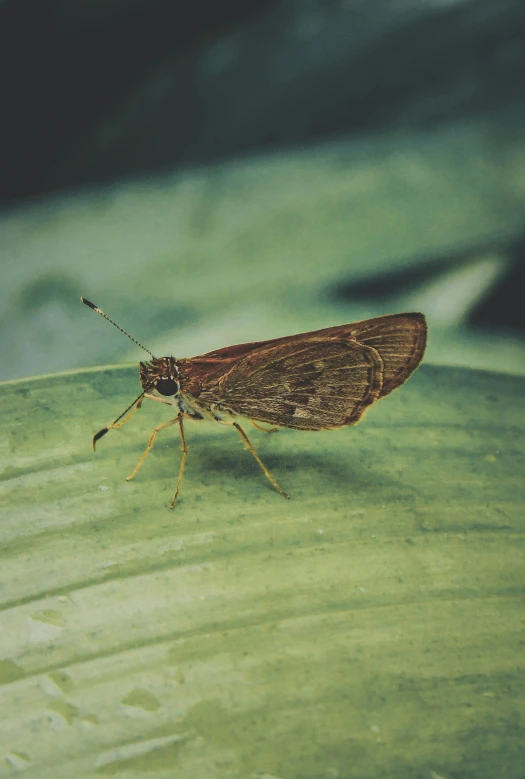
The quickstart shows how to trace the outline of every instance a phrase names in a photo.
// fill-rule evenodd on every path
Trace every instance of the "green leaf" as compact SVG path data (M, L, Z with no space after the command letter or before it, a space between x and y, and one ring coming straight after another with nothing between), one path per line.
M64 779L110 775L129 777L333 779L347 777L515 777L522 771L524 754L523 621L524 520L523 481L525 380L519 377L424 365L405 386L373 407L359 426L325 433L264 433L246 428L264 462L293 500L285 501L272 489L232 428L203 423L186 425L189 455L179 504L169 511L181 456L176 426L163 432L134 482L126 482L154 427L169 418L168 408L149 402L121 429L111 432L91 451L91 435L119 415L139 391L137 368L110 368L13 382L1 386L2 458L0 690L1 778L22 770L25 777Z

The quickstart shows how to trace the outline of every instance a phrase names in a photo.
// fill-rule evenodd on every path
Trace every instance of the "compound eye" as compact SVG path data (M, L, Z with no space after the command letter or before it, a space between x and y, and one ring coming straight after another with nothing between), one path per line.
M155 387L160 394L164 396L173 396L179 393L179 383L175 379L171 378L162 378L157 381Z

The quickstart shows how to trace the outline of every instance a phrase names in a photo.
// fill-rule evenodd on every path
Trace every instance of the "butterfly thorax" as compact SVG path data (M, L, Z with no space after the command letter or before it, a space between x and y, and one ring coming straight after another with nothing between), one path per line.
M146 396L157 395L165 398L166 402L178 409L186 417L197 419L209 419L219 421L232 418L232 412L216 402L217 398L212 390L212 397L199 400L199 396L203 388L202 377L199 370L199 360L177 360L173 357L154 358L149 362L140 362L140 380ZM208 380L213 376L214 371L207 369ZM212 379L207 386L216 389L215 383ZM221 368L221 372L225 371L223 362Z

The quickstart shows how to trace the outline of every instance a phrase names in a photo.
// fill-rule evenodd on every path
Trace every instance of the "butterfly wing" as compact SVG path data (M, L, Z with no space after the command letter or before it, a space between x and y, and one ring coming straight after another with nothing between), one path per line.
M308 338L318 338L327 339L334 338L355 340L362 344L374 348L379 354L383 363L383 382L380 396L383 397L405 382L421 361L425 350L427 337L427 328L424 315L419 313L401 313L361 321L311 332L258 342L240 344L212 351L202 356L208 359L233 360L269 347L288 344L301 344Z
M383 382L379 397L384 397L406 381L422 360L426 345L427 337L427 329L425 317L419 313L405 313L366 320L348 326L352 335L359 342L377 350L383 362Z
M307 430L329 429L356 423L369 405L379 397L382 384L382 361L375 349L352 340L338 337L318 338L309 335L288 339L278 339L273 345L253 350L235 361L233 367L211 385L202 387L198 402L219 403L221 407L241 416L278 426Z

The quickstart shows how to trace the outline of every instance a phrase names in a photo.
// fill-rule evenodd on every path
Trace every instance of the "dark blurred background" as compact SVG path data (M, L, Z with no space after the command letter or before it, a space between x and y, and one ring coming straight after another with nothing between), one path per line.
M0 0L0 58L2 85L0 215L2 379L141 356L78 302L80 294L88 296L153 349L182 355L240 341L269 337L409 308L424 309L432 324L429 358L439 361L517 372L525 371L524 257L525 171L525 4L516 0L269 0L178 3L156 0Z

